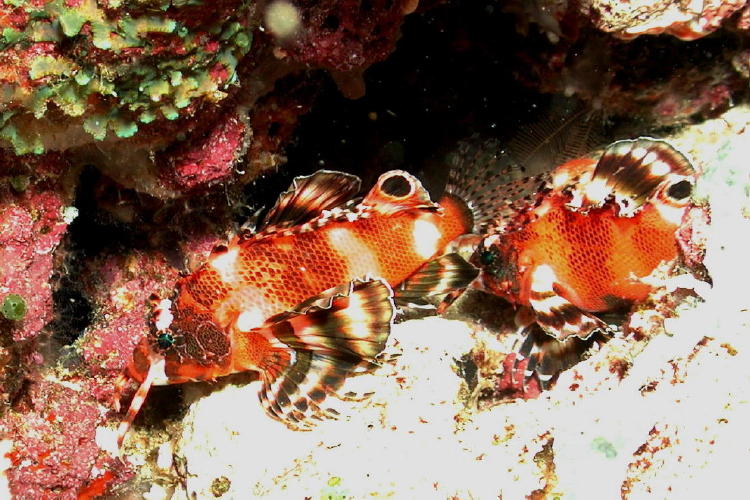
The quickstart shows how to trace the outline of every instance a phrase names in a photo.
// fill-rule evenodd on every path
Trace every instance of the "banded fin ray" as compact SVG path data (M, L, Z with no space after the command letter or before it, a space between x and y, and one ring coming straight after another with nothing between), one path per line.
M384 349L395 312L392 290L383 280L353 280L342 294L342 287L337 287L307 301L307 305L272 317L255 331L272 340L272 348L290 353L287 367L282 371L261 366L263 385L259 397L268 414L294 428L309 428L310 419L336 418L337 414L321 406L329 395L336 395L347 377L374 366L376 356Z
M136 417L144 403L148 393L159 373L164 371L164 361L154 362L152 359L146 376L139 386L132 398L130 405L125 416L119 424L117 432L117 442L118 448L121 448L125 438ZM118 394L122 387L125 383L122 379L118 382ZM116 409L119 411L119 393L117 397Z
M538 324L534 323L524 328L521 333L522 339L517 349L516 367L523 359L528 359L525 369L524 379L528 380L536 376L540 383L542 389L547 389L559 373L570 368L575 365L608 340L608 337L600 332L595 333L585 340L575 336L571 337L561 342L547 334Z
M641 137L636 139L616 141L607 147L602 154L593 173L590 183L585 187L583 195L584 206L600 206L612 195L621 207L621 215L632 215L666 183L673 185L687 181L692 188L692 181L695 171L690 161L680 152L668 143L664 141L647 137Z
M464 200L472 211L474 222L474 231L482 233L505 231L515 219L519 212L532 209L539 204L542 198L541 194L547 190L550 183L550 175L548 171L536 172L533 176L522 166L512 160L499 141L493 139L481 141L476 136L459 143L457 151L449 158L450 170L446 191Z
M457 253L450 253L427 262L394 290L395 299L398 304L407 304L411 302L416 302L426 297L444 294L464 289L475 279L479 272L477 268L470 264Z
M325 210L329 210L343 205L354 198L359 192L361 188L361 180L357 176L337 171L319 170L308 176L295 177L289 189L280 195L276 203L268 212L258 227L259 231L272 227L279 229L287 228L302 224L320 215Z

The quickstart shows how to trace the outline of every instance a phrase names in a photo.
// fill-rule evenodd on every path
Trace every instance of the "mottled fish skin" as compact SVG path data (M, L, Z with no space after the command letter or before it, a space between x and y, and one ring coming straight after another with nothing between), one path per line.
M686 158L666 142L648 138L640 138L632 141L619 141L607 147L600 157L571 160L552 171L549 189L543 197L521 211L509 229L495 231L485 238L475 258L482 270L479 280L485 289L521 306L530 306L536 314L537 322L547 333L561 340L573 335L585 339L594 331L606 329L606 325L590 313L609 311L645 300L653 290L653 285L645 280L662 262L670 262L678 257L677 231L689 206L695 172Z
M178 282L174 300L162 300L155 309L152 333L139 344L128 367L128 376L141 384L119 433L121 441L151 386L214 379L237 372L258 370L264 383L260 398L268 414L296 428L305 428L311 419L333 416L320 406L328 394L334 394L348 375L371 364L385 344L395 310L393 289L405 299L466 287L479 272L456 254L445 256L450 241L472 230L472 215L463 201L448 193L436 204L415 177L403 171L387 171L359 203L352 201L359 190L359 178L338 172L322 171L296 179L265 218L258 233L239 235L226 245L217 246L205 264Z

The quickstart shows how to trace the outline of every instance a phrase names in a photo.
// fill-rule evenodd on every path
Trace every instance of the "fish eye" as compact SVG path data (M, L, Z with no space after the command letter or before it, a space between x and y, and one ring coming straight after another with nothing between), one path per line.
M404 176L396 174L389 177L382 182L381 186L381 190L385 193L393 197L403 197L411 193L412 189L412 185Z
M479 261L481 265L486 266L492 265L495 262L496 258L495 254L489 250L482 250L479 255Z
M682 200L686 198L691 194L692 189L692 185L688 180L683 180L670 186L667 191L667 195L671 198L677 200Z
M175 344L175 338L171 333L165 332L158 335L156 341L158 346L162 349L167 349L171 347Z

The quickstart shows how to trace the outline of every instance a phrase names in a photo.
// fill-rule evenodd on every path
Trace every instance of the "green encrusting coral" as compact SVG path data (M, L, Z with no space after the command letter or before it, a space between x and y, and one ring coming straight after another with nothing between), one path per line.
M17 294L8 294L4 299L0 311L6 319L14 321L20 321L25 317L27 310L27 306L23 297Z
M28 13L28 20L23 29L3 28L0 40L0 50L18 55L16 73L24 73L29 77L0 87L0 137L11 144L17 154L42 153L44 149L40 137L17 125L17 120L27 114L39 120L46 115L50 104L54 104L64 115L73 117L84 116L84 129L97 140L103 140L109 130L122 139L137 134L140 126L159 119L174 120L192 113L190 106L204 100L215 102L225 98L227 87L239 83L236 73L238 62L250 51L253 26L249 25L251 1L246 1L212 24L190 27L169 16L178 8L202 3L195 0L111 0L107 2L83 0L75 7L68 7L65 0L55 0L42 4L28 0L17 0L12 4ZM43 42L45 51L28 51Z

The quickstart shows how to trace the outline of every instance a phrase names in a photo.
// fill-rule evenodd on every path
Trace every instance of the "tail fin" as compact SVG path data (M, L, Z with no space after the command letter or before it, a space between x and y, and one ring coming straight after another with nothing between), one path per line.
M395 310L392 290L383 280L354 280L345 292L339 287L306 301L307 306L271 317L257 332L272 340L273 347L283 353L288 362L286 368L279 371L275 365L281 356L269 356L269 370L262 366L263 387L259 395L263 406L269 414L295 428L309 428L310 419L335 418L338 412L320 407L329 394L336 394L347 377L374 365L376 356L385 348Z

